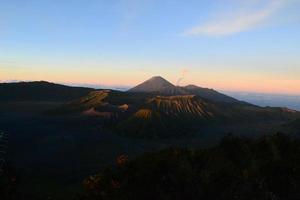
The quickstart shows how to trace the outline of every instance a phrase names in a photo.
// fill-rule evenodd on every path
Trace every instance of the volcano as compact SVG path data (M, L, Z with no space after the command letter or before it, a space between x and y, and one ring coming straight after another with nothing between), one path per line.
M127 91L129 92L136 93L149 93L167 96L182 95L196 95L205 99L206 99L217 102L236 103L238 103L245 104L245 103L226 95L219 92L213 89L205 88L194 85L188 85L183 87L177 86L174 85L165 79L160 76L155 76L131 89Z
M108 125L107 126L121 135L135 137L160 138L184 137L196 134L201 130L210 128L217 129L227 127L236 128L240 133L244 130L249 130L253 131L257 127L261 130L271 129L275 125L287 123L300 117L300 113L282 108L262 107L243 102L221 93L215 90L191 85L184 87L177 87L160 76L156 76L142 83L126 92L110 90L103 90L93 91L88 95L68 103L56 109L55 113L72 115L93 116L100 122L102 117ZM223 129L227 132L232 130Z
M164 95L186 95L189 93L180 87L178 87L174 85L162 77L160 76L155 76L151 78L131 89L127 91L129 92L138 93L150 93Z

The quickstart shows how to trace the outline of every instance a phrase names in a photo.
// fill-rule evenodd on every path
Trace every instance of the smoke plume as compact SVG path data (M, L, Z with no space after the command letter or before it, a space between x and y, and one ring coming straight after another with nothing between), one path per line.
M177 81L176 85L179 86L180 86L180 84L184 79L186 75L188 72L188 70L187 69L183 69L180 74L180 76L178 80Z

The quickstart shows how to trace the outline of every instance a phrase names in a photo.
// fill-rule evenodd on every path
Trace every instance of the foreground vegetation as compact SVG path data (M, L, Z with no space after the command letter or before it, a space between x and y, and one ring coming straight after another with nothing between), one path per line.
M228 136L221 141L218 146L207 149L189 149L171 148L154 153L147 153L131 161L126 155L122 155L117 158L114 166L109 167L97 174L86 178L83 183L84 193L80 195L76 195L79 191L74 191L74 196L81 200L178 200L200 200L198 199L213 200L293 200L300 199L300 140L291 138L283 134L277 134L257 139L251 139ZM0 177L0 200L28 199L28 197L21 193L18 187L18 179L14 172L10 170L6 170ZM54 199L46 195L43 197L30 196L30 199ZM74 199L72 197L63 199Z
M282 134L274 135L255 140L242 138L238 138L229 136L223 139L217 147L209 149L193 150L180 149L174 148L161 151L157 153L148 153L130 162L125 155L118 157L116 167L109 168L94 176L87 178L84 182L86 192L81 199L88 200L155 200L211 199L220 200L224 199L255 200L273 200L277 199L292 200L300 199L300 141L292 139Z
M13 170L6 166L4 166L4 168L0 170L0 198L1 200L17 199L17 179L16 174Z

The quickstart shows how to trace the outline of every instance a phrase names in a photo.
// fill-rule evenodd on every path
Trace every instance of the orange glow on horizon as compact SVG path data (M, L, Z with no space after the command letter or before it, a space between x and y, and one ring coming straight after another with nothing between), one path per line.
M108 87L120 86L125 87L132 87L156 75L160 75L175 85L179 77L178 71L172 72L166 70L162 73L137 71L134 73L127 71L117 72L113 70L74 70L70 71L62 69L63 70L41 70L37 71L33 70L0 70L0 81L13 80L38 81L41 80L52 82L68 84L85 84L98 85ZM209 72L193 72L188 74L180 84L182 86L190 84L194 84L203 87L212 88L217 90L247 92L272 93L298 95L300 95L300 80L294 79L289 79L284 77L280 78L275 76L255 75L239 73L237 72L228 71L219 73Z

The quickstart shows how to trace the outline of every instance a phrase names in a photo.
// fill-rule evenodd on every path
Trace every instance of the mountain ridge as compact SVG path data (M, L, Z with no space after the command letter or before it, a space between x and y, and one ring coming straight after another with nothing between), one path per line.
M128 92L143 93L141 92L148 93L154 93L168 95L180 95L189 94L180 87L174 85L162 77L160 76L155 76L134 87L128 90Z
M99 118L104 118L111 128L122 135L136 137L148 137L153 138L166 137L164 138L182 136L197 132L200 128L222 126L226 124L251 124L261 123L265 124L284 123L295 119L300 118L300 113L282 108L261 107L249 104L232 103L224 102L216 102L194 95L184 95L166 96L144 93L135 93L103 90L101 91L93 91L87 96L71 102L57 109L58 113L68 114L72 115L77 114L84 116L88 114L90 118L92 116Z
M5 83L0 83L0 101L60 101L65 102L73 100L81 97L86 95L95 89L83 87L75 87L58 84L45 81L34 81L32 82L27 82Z
M208 88L203 88L193 85L188 85L184 87L177 87L161 77L154 77L137 86L138 90L134 89L127 92L112 90L96 90L88 88L82 88L65 86L46 82L24 83L14 84L4 87L0 83L0 90L6 87L4 97L10 94L17 94L16 96L12 95L9 99L26 99L40 101L44 100L51 101L62 101L60 105L46 112L45 114L75 117L80 119L84 118L106 126L122 135L138 137L150 137L150 138L186 136L192 133L198 133L201 128L213 128L221 126L242 127L242 123L246 129L250 130L259 124L264 127L270 128L274 123L278 125L288 123L300 117L300 112L283 108L263 107L257 106L240 101ZM15 87L17 89L9 91Z
M186 86L176 86L160 76L155 76L147 80L128 90L128 92L141 93L154 93L160 95L172 96L175 95L196 95L206 99L211 100L218 102L236 103L240 103L244 104L245 103L227 95L221 93L213 89L205 88L190 84Z

